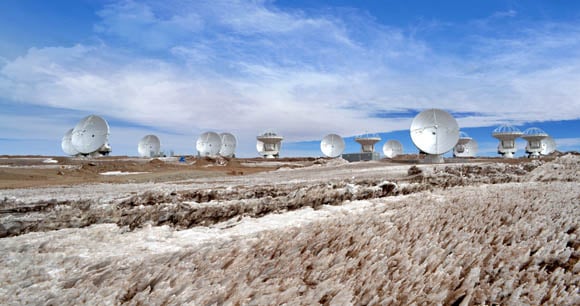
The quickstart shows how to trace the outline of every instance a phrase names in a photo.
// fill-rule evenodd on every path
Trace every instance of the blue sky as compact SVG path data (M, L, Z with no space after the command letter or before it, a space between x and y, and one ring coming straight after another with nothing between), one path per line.
M0 154L34 154L61 155L60 138L81 118L94 113L107 118L111 127L110 141L114 155L137 155L137 141L146 134L155 133L161 138L162 148L182 154L194 154L196 136L207 130L233 132L239 139L238 156L255 156L255 136L268 128L286 137L281 156L320 156L318 140L330 132L347 137L347 151L357 151L351 137L365 132L380 133L384 140L396 139L402 142L406 153L416 153L407 132L413 116L426 108L442 108L456 115L461 128L478 141L482 155L494 155L497 143L489 134L499 124L510 123L522 129L533 126L540 127L554 137L561 151L580 149L580 2L559 0L543 1L240 1L226 0L190 1L0 0Z

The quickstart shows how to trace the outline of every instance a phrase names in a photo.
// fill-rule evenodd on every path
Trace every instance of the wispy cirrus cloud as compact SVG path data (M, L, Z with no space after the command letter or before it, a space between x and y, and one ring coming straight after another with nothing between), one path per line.
M499 11L492 14L490 18L509 18L516 17L517 15L517 11L512 9L504 11Z

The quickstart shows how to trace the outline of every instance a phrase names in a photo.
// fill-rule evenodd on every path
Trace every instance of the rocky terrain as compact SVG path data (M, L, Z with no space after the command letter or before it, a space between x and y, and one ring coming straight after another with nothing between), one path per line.
M0 262L5 268L0 271L0 304L118 304L267 305L290 304L357 305L421 303L447 305L494 304L534 304L571 305L580 303L580 228L580 157L568 155L552 160L524 160L506 163L495 160L433 165L375 162L346 164L338 160L285 161L273 167L256 161L236 165L235 175L229 170L207 176L186 175L171 180L157 176L149 181L93 182L70 185L0 190Z

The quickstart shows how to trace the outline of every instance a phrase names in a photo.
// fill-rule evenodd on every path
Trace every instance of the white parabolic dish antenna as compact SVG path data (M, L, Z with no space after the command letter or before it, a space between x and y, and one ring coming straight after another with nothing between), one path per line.
M281 143L284 138L282 136L278 135L275 132L267 131L261 135L257 136L257 142L256 147L258 152L263 156L267 158L274 158L279 156L280 151L281 147Z
M457 157L474 157L477 155L478 149L478 144L476 140L472 139L470 139L467 143L462 145L463 146L456 146L454 149L454 156Z
M228 157L233 157L235 153L235 151L237 144L237 140L235 136L233 134L229 133L221 133L220 135L222 144L219 153L221 156Z
M383 153L386 157L391 158L393 158L399 155L403 154L403 149L402 145L399 141L395 140L388 140L383 146Z
M264 142L263 142L259 140L258 139L256 145L256 149L261 155L264 150Z
M375 147L374 149L375 144L381 141L380 135L376 134L367 134L369 133L355 137L355 139L354 140L361 145L361 152L364 153L370 153L375 152Z
M549 136L542 140L542 151L539 153L543 155L548 155L556 151L557 146L556 143L552 137Z
M138 152L141 157L151 157L158 156L160 152L160 141L158 137L154 135L145 135L140 141L138 145Z
M459 138L457 142L457 145L463 145L468 143L472 138L466 133L462 131L460 131L459 134Z
M505 158L513 158L514 154L517 150L515 140L521 136L522 136L522 132L517 128L508 124L504 124L495 129L492 133L492 136L500 141L498 145L498 153L502 154Z
M428 109L420 113L413 119L410 130L412 140L416 147L423 152L432 155L441 155L449 151L457 144L459 137L459 127L457 122L448 112L438 109Z
M220 135L214 132L204 132L198 137L196 144L196 148L199 155L204 156L214 156L218 155L218 154L221 149L222 144Z
M73 130L71 140L72 145L79 153L88 154L95 152L108 142L109 130L109 126L105 119L95 115L91 115L84 118L77 124Z
M320 144L321 150L324 155L328 157L332 157L332 158L340 156L344 151L345 147L345 143L342 137L336 134L327 134L322 140Z
M530 157L535 157L539 156L542 150L542 141L549 136L548 134L541 129L533 127L534 128L529 128L524 131L521 137L527 141L526 150Z
M61 147L64 153L71 156L79 154L79 152L73 147L71 142L72 140L72 134L74 129L69 129L65 134L62 139L61 143Z
M471 152L472 146L468 145L474 140L466 133L462 131L459 132L459 137L458 141L453 150L453 155L456 157L471 157L476 156Z

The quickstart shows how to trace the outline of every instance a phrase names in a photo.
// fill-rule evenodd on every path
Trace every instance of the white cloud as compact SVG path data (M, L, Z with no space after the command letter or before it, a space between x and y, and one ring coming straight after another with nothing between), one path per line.
M511 37L479 38L465 43L473 43L465 54L445 53L430 48L429 41L418 41L400 29L390 28L359 16L355 10L349 18L329 14L313 16L301 11L283 11L275 7L275 2L209 1L120 2L108 6L98 13L103 20L95 26L101 44L34 49L13 60L0 64L0 97L12 101L96 113L138 124L195 136L203 130L233 131L252 152L256 134L272 127L292 141L315 139L332 132L344 135L405 129L410 125L410 118L377 119L375 113L436 107L458 112L471 112L477 115L458 120L463 127L490 126L508 120L514 122L572 119L580 118L580 56L580 41L580 32L575 26L541 25ZM503 17L514 17L516 12L507 12Z
M102 18L101 22L94 26L96 32L101 34L115 36L129 43L153 49L158 49L170 47L177 41L184 39L203 28L204 22L195 11L169 12L167 16L163 17L163 12L156 11L150 6L142 2L126 1L111 3L97 13Z
M554 139L557 145L558 150L563 150L561 149L568 150L573 150L580 151L580 138L558 138Z

